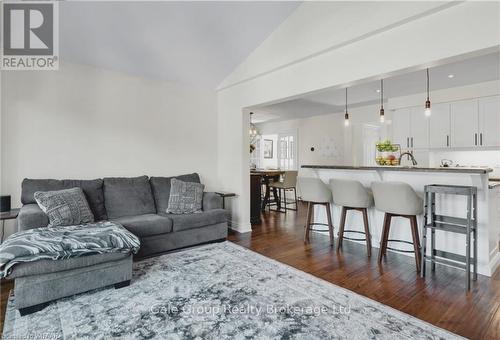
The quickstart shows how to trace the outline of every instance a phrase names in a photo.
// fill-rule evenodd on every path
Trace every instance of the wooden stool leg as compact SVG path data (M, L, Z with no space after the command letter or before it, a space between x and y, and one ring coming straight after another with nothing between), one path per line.
M371 237L369 229L369 224L367 210L366 208L363 208L362 211L363 216L365 233L367 249L367 253L368 257L371 257L371 247L372 249L371 241Z
M386 238L384 249L384 253L382 254L386 257L387 255L388 241L390 233L390 231L392 220L393 215L392 214L388 214L387 227L386 235L385 240Z
M391 222L390 214L386 213L385 212L384 219L383 228L381 236L379 253L378 260L379 264L381 264L382 260L382 258L385 254L389 232L390 220Z
M344 207L342 207L340 222L338 237L337 251L338 251L342 248L344 233L346 218L347 209Z
M411 226L412 232L413 243L415 255L415 260L416 264L417 272L421 272L420 244L418 232L417 216L411 216L410 219Z
M330 203L328 203L326 204L327 214L328 224L330 241L330 245L333 245L334 243L334 230L331 214L331 208Z
M305 243L309 243L310 239L309 238L310 227L311 221L311 213L313 206L314 205L310 202L308 202L307 209L307 214L305 228L305 232L304 241Z

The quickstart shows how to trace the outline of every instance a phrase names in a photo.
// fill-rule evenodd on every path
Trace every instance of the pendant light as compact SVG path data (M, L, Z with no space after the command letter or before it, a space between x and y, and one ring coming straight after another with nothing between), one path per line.
M344 126L348 127L349 125L349 115L347 107L347 87L345 90L345 107Z
M380 101L381 105L380 112L379 117L380 115L380 122L383 123L385 122L385 113L383 105L384 93L383 83L383 79L381 79L381 92L380 90L381 96Z
M425 112L424 110L425 116L429 117L431 114L431 108L430 95L429 76L429 70L427 67L426 71L427 81L427 99L425 103Z
M252 122L252 115L255 113L251 112L250 113L250 123L249 134L251 137L255 137L258 133L256 128L254 124Z

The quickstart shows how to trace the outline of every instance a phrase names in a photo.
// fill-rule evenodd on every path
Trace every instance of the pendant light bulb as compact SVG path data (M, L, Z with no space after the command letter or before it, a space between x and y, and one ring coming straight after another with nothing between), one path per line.
M430 117L432 113L431 108L431 103L430 101L426 101L425 104L425 110L424 112L426 117Z

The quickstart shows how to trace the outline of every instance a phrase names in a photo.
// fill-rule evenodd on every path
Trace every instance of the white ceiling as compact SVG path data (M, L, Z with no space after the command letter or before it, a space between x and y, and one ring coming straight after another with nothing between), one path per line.
M250 1L234 2L92 2L68 2L60 2L60 51L61 61L75 62L163 80L215 87L294 11L301 2L254 2Z
M323 91L303 96L299 98L257 108L253 110L255 113L252 119L256 122L261 122L273 120L285 120L338 112L343 112L345 103L345 89L328 89ZM489 54L439 66L430 69L430 91L461 86L494 80L500 78L500 53L495 53ZM393 77L384 80L384 98L392 98L425 92L426 80L425 70L420 71L407 73ZM381 94L376 91L380 88L380 79L348 88L348 99L349 107L356 107L379 103ZM449 78L450 73L455 77Z

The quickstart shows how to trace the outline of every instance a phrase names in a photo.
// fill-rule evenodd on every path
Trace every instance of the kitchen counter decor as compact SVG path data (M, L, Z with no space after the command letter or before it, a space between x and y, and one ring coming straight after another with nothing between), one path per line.
M380 141L376 143L376 163L379 165L392 166L396 166L400 165L399 160L401 153L401 148L399 144L392 144L390 140L386 140L384 141Z

